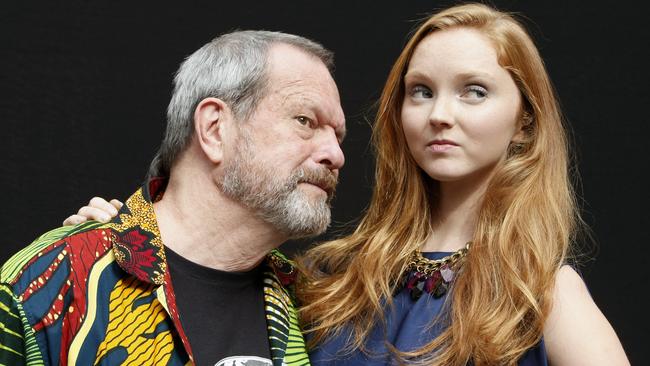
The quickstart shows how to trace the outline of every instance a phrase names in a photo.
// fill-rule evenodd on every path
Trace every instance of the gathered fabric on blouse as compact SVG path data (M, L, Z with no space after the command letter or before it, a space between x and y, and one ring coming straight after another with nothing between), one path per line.
M425 292L418 300L413 300L408 289L403 288L393 297L393 308L387 306L384 314L386 321L384 326L379 322L371 331L365 344L366 353L359 350L349 351L351 336L350 330L343 331L336 337L330 339L310 352L311 365L360 366L398 365L397 360L387 347L387 341L401 351L414 351L426 345L442 332L443 322L437 322L432 325L434 319L439 316L444 304L447 294L437 298ZM536 346L528 350L518 362L518 366L544 366L548 365L543 338ZM446 252L422 252L423 256L429 259L440 259L452 253Z

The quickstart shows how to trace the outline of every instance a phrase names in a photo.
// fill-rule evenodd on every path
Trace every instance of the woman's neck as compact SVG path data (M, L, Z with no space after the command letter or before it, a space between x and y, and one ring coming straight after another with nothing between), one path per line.
M464 247L467 242L472 240L477 222L479 209L487 187L488 179L466 179L462 181L448 182L438 182L438 196L436 204L433 210L431 228L433 230L420 250L424 251L455 251Z

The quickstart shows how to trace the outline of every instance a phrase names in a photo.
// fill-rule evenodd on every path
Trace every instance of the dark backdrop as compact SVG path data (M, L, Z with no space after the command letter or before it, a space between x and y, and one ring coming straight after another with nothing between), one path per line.
M164 112L170 96L172 75L183 58L220 33L237 28L279 30L311 37L336 52L336 76L348 122L349 135L343 146L347 158L333 212L339 232L360 213L368 202L372 180L372 159L368 145L372 108L390 67L397 56L416 20L450 1L332 2L233 1L189 2L169 6L156 2L86 1L47 2L1 5L0 18L0 170L2 199L0 213L0 262L44 231L54 227L95 195L124 199L140 184L164 130ZM641 363L648 326L646 293L648 277L648 196L642 175L648 166L648 108L650 84L647 67L649 33L644 13L620 2L592 3L495 1L501 9L522 12L544 58L574 132L584 201L584 216L593 229L598 248L582 271L595 299L615 327L633 363ZM284 248L291 253L306 243L288 243ZM333 236L334 229L320 239Z

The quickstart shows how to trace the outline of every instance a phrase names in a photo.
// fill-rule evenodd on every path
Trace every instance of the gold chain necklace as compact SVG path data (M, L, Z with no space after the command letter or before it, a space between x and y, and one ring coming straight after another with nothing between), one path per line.
M407 266L407 270L404 279L404 287L410 291L411 298L417 301L424 291L430 294L435 298L439 298L446 293L458 270L462 264L471 244L471 241L466 243L464 247L449 255L439 259L429 259L424 257L420 250L416 250L413 254Z

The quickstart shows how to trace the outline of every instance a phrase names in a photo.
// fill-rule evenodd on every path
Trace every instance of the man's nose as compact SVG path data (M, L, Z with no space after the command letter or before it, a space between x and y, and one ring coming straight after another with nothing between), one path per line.
M318 141L318 147L314 156L314 159L316 163L324 165L330 170L338 170L345 164L345 158L337 137L333 130L323 133L323 138Z

